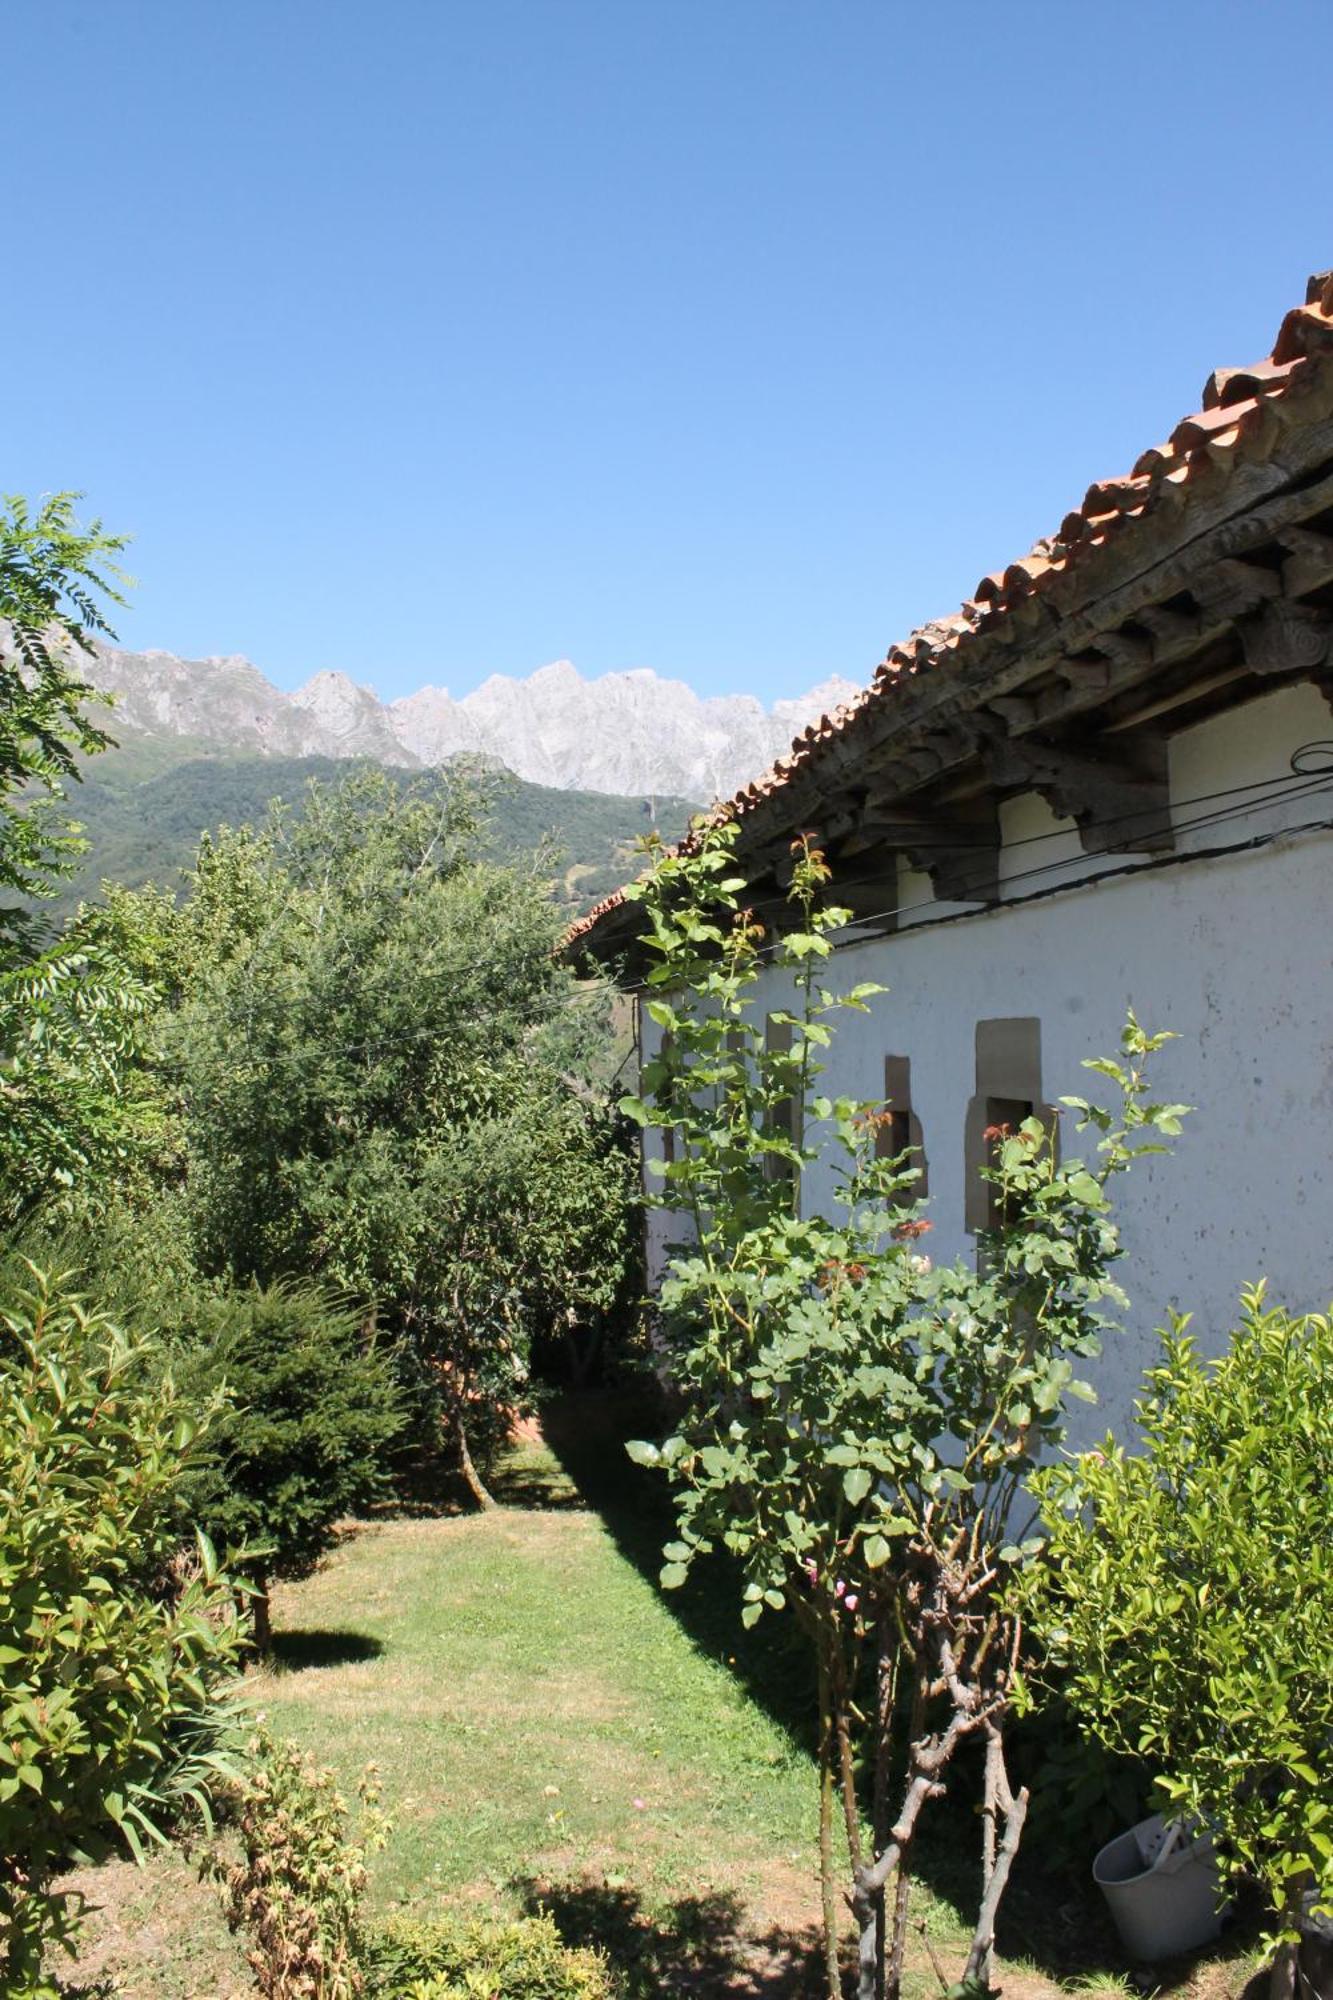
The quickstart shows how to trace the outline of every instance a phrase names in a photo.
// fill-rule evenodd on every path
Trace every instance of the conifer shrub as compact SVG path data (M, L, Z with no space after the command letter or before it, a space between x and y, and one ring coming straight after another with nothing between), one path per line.
M195 1520L253 1585L255 1632L261 1647L269 1643L267 1596L270 1580L306 1576L334 1543L338 1521L373 1504L388 1487L390 1449L404 1422L393 1351L373 1337L351 1306L313 1285L273 1284L201 1295L189 1333L183 1331L180 1367L196 1394L221 1393L227 1399L215 1433L213 1455L190 1480L189 1503Z

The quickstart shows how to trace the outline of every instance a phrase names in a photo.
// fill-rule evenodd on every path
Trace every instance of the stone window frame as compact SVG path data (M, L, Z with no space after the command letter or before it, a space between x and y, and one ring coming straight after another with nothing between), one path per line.
M1035 1016L980 1019L975 1026L975 1090L967 1108L964 1139L964 1227L973 1236L998 1226L995 1185L982 1176L993 1155L993 1144L985 1139L986 1130L998 1124L1016 1125L1029 1116L1037 1116L1058 1141L1057 1110L1044 1100L1042 1080L1041 1020Z

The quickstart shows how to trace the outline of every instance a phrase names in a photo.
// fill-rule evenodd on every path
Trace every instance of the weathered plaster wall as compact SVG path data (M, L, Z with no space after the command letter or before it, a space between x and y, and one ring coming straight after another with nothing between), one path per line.
M913 1098L930 1164L932 1235L924 1246L941 1259L974 1251L964 1225L964 1127L975 1084L976 1023L1005 1016L1039 1017L1044 1095L1093 1094L1081 1060L1112 1049L1130 1004L1145 1025L1178 1033L1156 1064L1161 1095L1197 1106L1172 1156L1146 1162L1122 1185L1126 1259L1119 1271L1134 1307L1096 1369L1101 1408L1079 1421L1083 1439L1127 1414L1167 1306L1193 1311L1200 1341L1216 1348L1233 1322L1240 1286L1260 1275L1292 1307L1325 1307L1333 1296L1333 834L1294 832L1270 847L1072 886L1045 901L1002 907L933 929L919 924L887 938L849 944L835 958L840 982L877 979L890 988L868 1016L842 1016L825 1088L875 1100L881 1095L885 1054L910 1058ZM1183 849L1244 841L1272 825L1333 816L1333 791L1261 808L1220 827L1183 829L1203 811L1198 795L1283 776L1298 744L1333 735L1329 709L1311 687L1280 691L1184 733L1172 745L1172 800ZM1019 872L1050 859L1077 867L1077 851L1039 800L1014 800L1005 810L1007 894L1017 897L1060 876L1018 882ZM655 1216L649 1239L658 1256L670 1226ZM828 1198L830 1174L812 1176L811 1200ZM777 975L768 976L764 1004L781 1005ZM1057 840L1018 846L1055 829Z

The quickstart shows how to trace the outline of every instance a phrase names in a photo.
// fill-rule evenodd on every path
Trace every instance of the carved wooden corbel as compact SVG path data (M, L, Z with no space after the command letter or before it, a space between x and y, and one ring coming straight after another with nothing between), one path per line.
M999 859L1001 840L998 811L993 801L988 799L962 817L951 814L913 841L904 840L902 847L913 867L928 874L936 896L942 901L991 903L999 899Z
M992 902L999 898L998 866L1000 846L998 813L993 801L983 800L963 811L909 812L896 804L892 794L867 797L858 830L844 842L840 854L857 860L856 874L863 873L870 853L902 853L913 868L928 874L936 896L944 901Z
M1309 676L1323 683L1329 678L1330 651L1333 646L1333 617L1321 609L1277 597L1238 626L1247 666L1254 672L1263 675Z
M1203 605L1227 618L1242 618L1264 602L1282 595L1284 581L1278 572L1235 557L1225 557L1211 563L1190 586L1192 594Z
M1023 787L1036 791L1058 816L1074 821L1085 853L1160 851L1172 848L1166 745L1159 736L1146 736L1112 755L1104 747L1024 740L994 743L985 755L988 774L1001 787Z
M1201 621L1196 615L1155 606L1144 608L1135 614L1137 622L1150 631L1161 649L1187 650L1199 642L1203 630Z
M1318 590L1324 590L1333 580L1333 537L1302 528L1295 528L1280 532L1276 539L1288 552L1281 568L1285 595L1296 599Z

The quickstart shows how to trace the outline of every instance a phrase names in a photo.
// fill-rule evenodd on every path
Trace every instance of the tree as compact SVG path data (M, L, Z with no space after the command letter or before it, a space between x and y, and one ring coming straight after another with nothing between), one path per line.
M63 816L67 783L78 778L78 758L105 747L110 739L84 712L97 691L83 675L79 654L89 655L94 634L112 636L100 600L121 604L124 575L114 560L126 546L125 538L107 534L98 520L81 529L74 516L75 495L61 492L33 508L19 495L0 499L0 892L26 899L44 894L83 849L75 830ZM19 943L30 945L38 927L25 906L0 905L0 956L8 956Z
M403 1426L401 1399L390 1353L365 1338L357 1313L313 1287L276 1284L265 1289L253 1285L215 1295L195 1294L188 1330L177 1326L172 1339L177 1374L195 1400L220 1404L210 1457L189 1478L186 1495L190 1516L224 1555L231 1571L251 1579L255 1641L262 1652L270 1646L269 1586L271 1579L306 1576L333 1544L338 1522L382 1496L386 1485L387 1450Z
M995 1918L1026 1816L1026 1792L1010 1788L1003 1746L1025 1650L1010 1583L1040 1549L1021 1527L1023 1486L1041 1454L1060 1442L1066 1397L1092 1393L1075 1378L1075 1364L1097 1352L1104 1306L1124 1300L1108 1273L1119 1248L1107 1184L1178 1125L1181 1107L1148 1103L1142 1063L1162 1043L1129 1019L1120 1060L1092 1064L1117 1086L1118 1112L1065 1099L1097 1141L1091 1163L1058 1157L1051 1129L1037 1118L991 1133L1000 1225L983 1239L979 1268L931 1266L911 1156L877 1158L883 1111L816 1094L820 1060L843 1009L867 1009L882 989L864 984L837 995L821 979L846 912L823 902L829 870L807 839L794 843L790 926L771 944L737 900L744 880L731 871L736 824L702 828L693 851L663 857L642 887L649 1012L665 1035L625 1113L673 1134L661 1199L688 1223L660 1296L672 1378L685 1407L672 1437L630 1448L641 1461L662 1466L676 1489L678 1538L665 1549L664 1587L680 1585L697 1559L720 1546L740 1562L747 1624L769 1611L793 1614L813 1645L819 1682L820 1840L829 1996L840 1993L835 1819L841 1814L857 1926L860 2000L899 1990L917 1822L968 1743L984 1748L981 1891L966 1980L989 1982ZM828 1150L842 1171L833 1213L811 1212L805 1171ZM756 983L771 957L792 998L770 1017L788 1032L769 1040ZM870 1773L869 1799L861 1799L857 1768ZM858 1698L868 1668L874 1695Z
M414 1280L414 1320L427 1353L437 1358L439 1391L447 1430L457 1441L464 1478L478 1503L490 1504L482 1470L530 1399L530 1352L537 1337L563 1334L583 1366L622 1297L626 1272L634 1267L630 1225L636 1210L633 1157L620 1123L596 1095L577 1092L544 1066L515 1058L476 1071L470 1116L442 1128L422 1161L420 1193L425 1217Z
M163 1839L182 1811L207 1809L209 1787L230 1770L224 1752L230 1726L226 1696L244 1634L235 1617L232 1590L204 1538L182 1559L181 1482L207 1437L215 1406L188 1404L146 1349L80 1302L68 1280L33 1271L26 1289L10 1293L0 1318L0 1986L14 1997L54 1994L42 1971L43 1945L69 1936L76 1912L50 1888L52 1875L72 1859L98 1859L119 1847L141 1856L145 1842Z
M33 510L18 496L0 503L0 897L0 1118L0 1227L13 1231L46 1202L122 1163L135 1133L124 1086L154 994L86 924L75 924L57 944L42 948L42 928L30 906L67 873L84 845L64 813L68 783L78 777L78 758L102 748L110 740L84 713L96 691L82 675L79 655L89 653L92 635L109 631L98 597L120 602L121 573L111 560L125 545L96 524L83 531L73 519L74 496L62 493Z
M1028 1607L1067 1698L1103 1746L1145 1758L1156 1771L1160 1803L1168 1816L1199 1820L1214 1830L1228 1866L1259 1881L1276 1920L1272 1993L1285 1996L1295 1987L1295 1948L1303 1912L1333 1906L1333 1809L1328 1776L1333 1700L1328 1658L1333 1607L1333 1318L1268 1309L1261 1286L1244 1294L1242 1322L1220 1360L1207 1362L1177 1317L1137 1410L1143 1444L1132 1451L1108 1437L1101 1448L1045 1469L1035 1482L1048 1525L1049 1559L1031 1579Z
M134 1062L143 1049L145 1025L159 998L111 950L83 934L77 921L60 942L27 961L0 967L0 1229L12 1235L46 1204L77 1192L84 1203L94 1202L106 1178L127 1167L144 1135L143 1106L133 1084Z
M207 840L168 951L181 997L163 1034L163 1061L176 1082L185 1200L203 1268L239 1281L312 1278L367 1303L427 1370L454 1450L481 1497L469 1439L496 1435L527 1397L530 1342L562 1314L606 1311L627 1257L628 1150L605 1157L610 1128L570 1064L569 1010L605 1008L600 992L579 988L553 955L561 921L539 867L502 866L485 857L484 800L469 777L445 774L402 786L379 774L356 774L335 787L312 786L299 817L276 809L265 826Z

